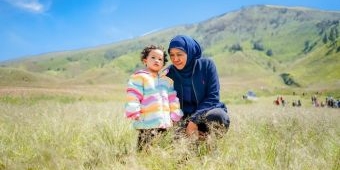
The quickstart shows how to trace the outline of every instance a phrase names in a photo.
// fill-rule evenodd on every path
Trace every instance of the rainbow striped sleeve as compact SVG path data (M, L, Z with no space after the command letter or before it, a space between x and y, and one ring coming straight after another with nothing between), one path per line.
M141 101L143 97L143 79L142 77L135 74L133 75L131 75L127 86L127 101L125 105L125 115L127 118L135 120L139 118L140 117L141 105Z
M181 109L180 110L180 105L179 100L177 96L177 94L173 87L173 82L171 79L171 82L169 86L168 92L169 92L168 98L169 102L170 112L171 119L175 122L177 122L183 117L183 113Z

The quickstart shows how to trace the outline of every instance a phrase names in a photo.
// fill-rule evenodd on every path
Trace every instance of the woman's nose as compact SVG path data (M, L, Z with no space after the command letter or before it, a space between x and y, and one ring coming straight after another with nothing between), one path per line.
M179 58L175 56L171 58L173 59L171 60L175 61L178 61Z

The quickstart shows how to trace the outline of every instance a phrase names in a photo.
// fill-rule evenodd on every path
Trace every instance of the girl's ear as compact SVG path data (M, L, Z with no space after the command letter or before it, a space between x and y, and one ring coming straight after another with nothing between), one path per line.
M147 62L146 59L143 59L143 63L145 66Z

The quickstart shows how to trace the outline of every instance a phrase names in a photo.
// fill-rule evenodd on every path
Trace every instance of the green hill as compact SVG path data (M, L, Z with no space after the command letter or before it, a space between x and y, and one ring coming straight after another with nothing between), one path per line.
M340 72L335 70L340 70L340 46L339 31L340 11L323 11L315 9L262 5L247 7L231 12L194 24L178 26L128 40L102 46L79 50L44 54L1 63L1 72L15 68L19 75L23 73L35 77L45 76L49 79L41 78L34 79L31 84L57 83L70 84L124 84L131 73L136 69L141 67L139 60L139 54L143 47L150 44L160 44L167 46L170 39L177 34L188 34L198 40L204 49L204 54L215 61L221 78L222 90L227 92L236 89L244 90L249 89L275 90L284 89L325 90L340 92ZM6 79L10 80L2 83L6 85L15 85L26 80L20 79Z
M43 74L30 72L22 69L12 68L1 68L0 66L0 77L1 81L0 82L0 86L6 85L25 86L40 86L49 85L58 82L57 78L47 76Z

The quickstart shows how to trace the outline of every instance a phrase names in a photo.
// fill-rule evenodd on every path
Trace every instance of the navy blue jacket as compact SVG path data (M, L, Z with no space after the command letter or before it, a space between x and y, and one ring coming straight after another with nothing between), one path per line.
M199 123L204 116L206 112L214 108L223 108L227 111L226 106L220 102L220 98L219 94L220 88L219 80L215 64L211 59L201 57L195 61L192 73L192 84L195 98L196 106L196 112L192 113L184 113L184 117L189 117L189 119L195 123ZM174 82L174 88L177 92L177 95L180 101L181 108L188 107L183 104L183 99L185 94L183 94L183 87L182 80L178 72L173 65L169 65L168 70L167 76L169 76Z

